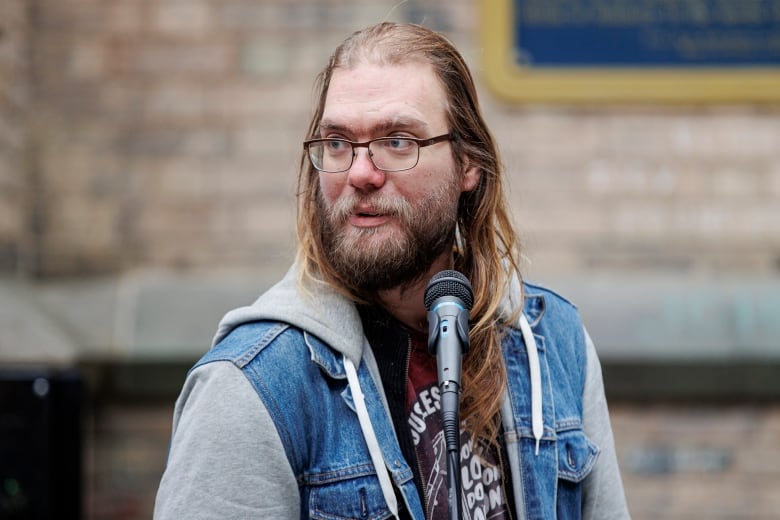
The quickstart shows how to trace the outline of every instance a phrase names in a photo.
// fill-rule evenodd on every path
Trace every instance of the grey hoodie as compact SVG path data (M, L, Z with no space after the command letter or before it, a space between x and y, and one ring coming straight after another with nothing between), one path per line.
M260 398L241 370L229 362L218 361L199 366L189 373L175 407L172 438L167 465L158 490L154 514L155 519L259 518L296 519L301 517L298 485L273 422ZM261 320L281 321L307 331L316 336L359 366L362 358L381 391L382 385L371 350L363 334L360 318L353 303L325 284L313 283L302 289L298 282L298 270L294 265L281 281L261 296L253 305L232 310L221 320L213 344L217 343L240 324ZM587 379L583 401L583 425L585 432L602 450L597 463L584 485L586 501L583 507L584 518L615 519L629 518L616 459L599 364L592 343L588 337ZM502 313L508 313L519 304L519 282L515 281L509 295L505 296Z

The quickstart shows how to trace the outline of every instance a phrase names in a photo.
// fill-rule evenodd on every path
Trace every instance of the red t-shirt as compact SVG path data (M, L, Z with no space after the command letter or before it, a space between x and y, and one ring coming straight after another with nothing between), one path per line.
M447 462L445 442L439 410L440 404L436 358L427 351L427 337L413 333L410 337L411 350L408 365L407 396L407 419L415 449L418 466L425 492L424 503L426 510L426 519L448 519L448 499ZM507 502L498 448L487 448L481 451L481 456L475 452L472 438L469 433L461 429L461 451L460 455L463 514L464 520L495 519L511 519Z

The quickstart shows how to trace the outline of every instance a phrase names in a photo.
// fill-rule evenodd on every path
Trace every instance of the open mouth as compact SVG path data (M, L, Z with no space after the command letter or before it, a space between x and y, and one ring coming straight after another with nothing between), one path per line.
M355 208L349 221L353 226L360 227L378 227L388 222L389 214L375 209L361 209Z

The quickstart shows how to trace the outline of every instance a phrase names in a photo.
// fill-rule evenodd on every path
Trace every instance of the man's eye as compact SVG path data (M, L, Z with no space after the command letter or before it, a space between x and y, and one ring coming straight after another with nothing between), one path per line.
M342 141L336 140L332 140L330 141L326 141L325 144L326 148L329 152L334 153L342 152L348 148L348 144Z
M414 142L408 139L400 138L391 138L384 141L385 146L390 150L397 152L407 151L413 147Z

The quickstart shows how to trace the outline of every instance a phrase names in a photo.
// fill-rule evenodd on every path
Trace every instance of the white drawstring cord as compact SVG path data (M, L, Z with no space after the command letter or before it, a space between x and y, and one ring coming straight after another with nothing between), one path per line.
M344 362L349 386L351 390L361 428L368 447L371 458L377 474L384 497L388 507L393 514L394 518L398 519L398 505L396 497L389 474L382 455L381 450L369 417L364 398L355 367L352 361L346 356L344 356Z
M519 320L520 327L525 343L528 356L531 382L532 416L532 430L536 442L535 449L535 453L538 457L540 443L543 433L542 398L541 385L541 371L537 347L532 330L525 315L521 313Z

